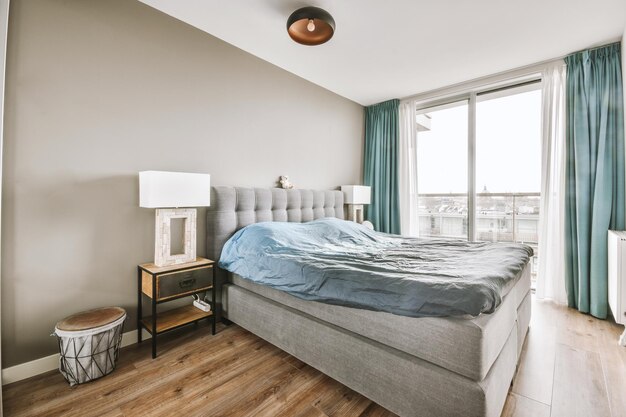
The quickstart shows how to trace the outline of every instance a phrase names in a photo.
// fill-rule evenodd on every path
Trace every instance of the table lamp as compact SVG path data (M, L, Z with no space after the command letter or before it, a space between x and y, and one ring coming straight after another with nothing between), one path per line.
M210 206L210 174L157 171L143 171L139 173L140 207L156 209L155 236L155 255L154 264L159 267L196 261L196 207ZM184 232L182 236L182 243L183 253L171 253L172 245L172 219L181 219L184 224Z
M364 217L364 211L363 204L370 204L371 198L371 186L351 185L346 185L341 187L341 190L344 194L345 202L348 206L348 220L354 221L358 223L363 223Z

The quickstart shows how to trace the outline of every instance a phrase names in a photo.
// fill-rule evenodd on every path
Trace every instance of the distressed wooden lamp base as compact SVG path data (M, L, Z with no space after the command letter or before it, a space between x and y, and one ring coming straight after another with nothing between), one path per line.
M196 261L196 209L188 208L163 209L159 208L156 212L155 260L154 264L159 267L179 264ZM183 241L184 253L180 254L171 254L171 219L184 219L184 228Z
M348 208L348 220L353 221L360 224L363 223L364 219L364 206L361 204L347 204Z

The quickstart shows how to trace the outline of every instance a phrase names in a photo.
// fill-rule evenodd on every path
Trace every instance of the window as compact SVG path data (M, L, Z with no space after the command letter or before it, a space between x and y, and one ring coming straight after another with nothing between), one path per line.
M467 192L467 148L468 100L417 111L417 165L419 221L419 235L425 237L456 238L467 238L468 197Z
M519 85L485 92L472 93L443 104L418 107L416 115L417 137L417 167L419 236L429 238L459 238L480 241L527 243L534 248L533 273L537 265L541 174L541 85L537 80Z

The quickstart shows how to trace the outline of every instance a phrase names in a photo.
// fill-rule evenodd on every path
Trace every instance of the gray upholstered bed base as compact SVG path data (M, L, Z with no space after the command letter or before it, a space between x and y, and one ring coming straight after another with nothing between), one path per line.
M232 321L372 400L401 416L429 416L498 417L502 411L515 370L522 341L517 339L526 335L530 313L530 296L526 297L518 310L521 315L515 324L503 348L484 380L478 382L395 349L356 334L285 306L235 285L227 284L223 293L226 317Z
M510 290L495 313L482 315L475 318L453 318L425 317L419 319L382 312L359 309L304 300L270 287L252 282L234 274L229 277L229 282L265 298L387 346L401 351L476 381L481 381L486 377L505 344L518 316L519 307L530 290L530 264L521 273L517 282Z
M476 381L386 345L334 325L233 284L226 284L227 273L218 269L217 298L222 301L217 307L218 318L223 308L225 317L401 416L437 416L498 417L504 405L530 319L530 294L525 297L517 309L517 317L507 340L484 380ZM211 187L211 206L207 212L207 256L213 259L219 259L223 245L238 229L250 224L263 221L279 221L302 222L324 217L344 218L343 195L338 191L325 191L235 188L231 187Z

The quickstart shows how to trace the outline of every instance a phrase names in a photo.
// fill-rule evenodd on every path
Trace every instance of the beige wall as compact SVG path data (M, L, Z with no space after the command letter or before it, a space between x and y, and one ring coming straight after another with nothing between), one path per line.
M271 187L280 174L289 174L297 187L327 189L361 180L363 122L362 107L301 79L133 0L12 0L10 13L6 97L2 238L2 366L7 367L56 352L56 341L49 336L56 321L71 313L98 306L121 305L132 314L125 330L133 329L136 298L135 264L153 259L153 211L138 208L137 171L150 169L209 172L214 184ZM198 254L204 254L204 213L199 211Z

